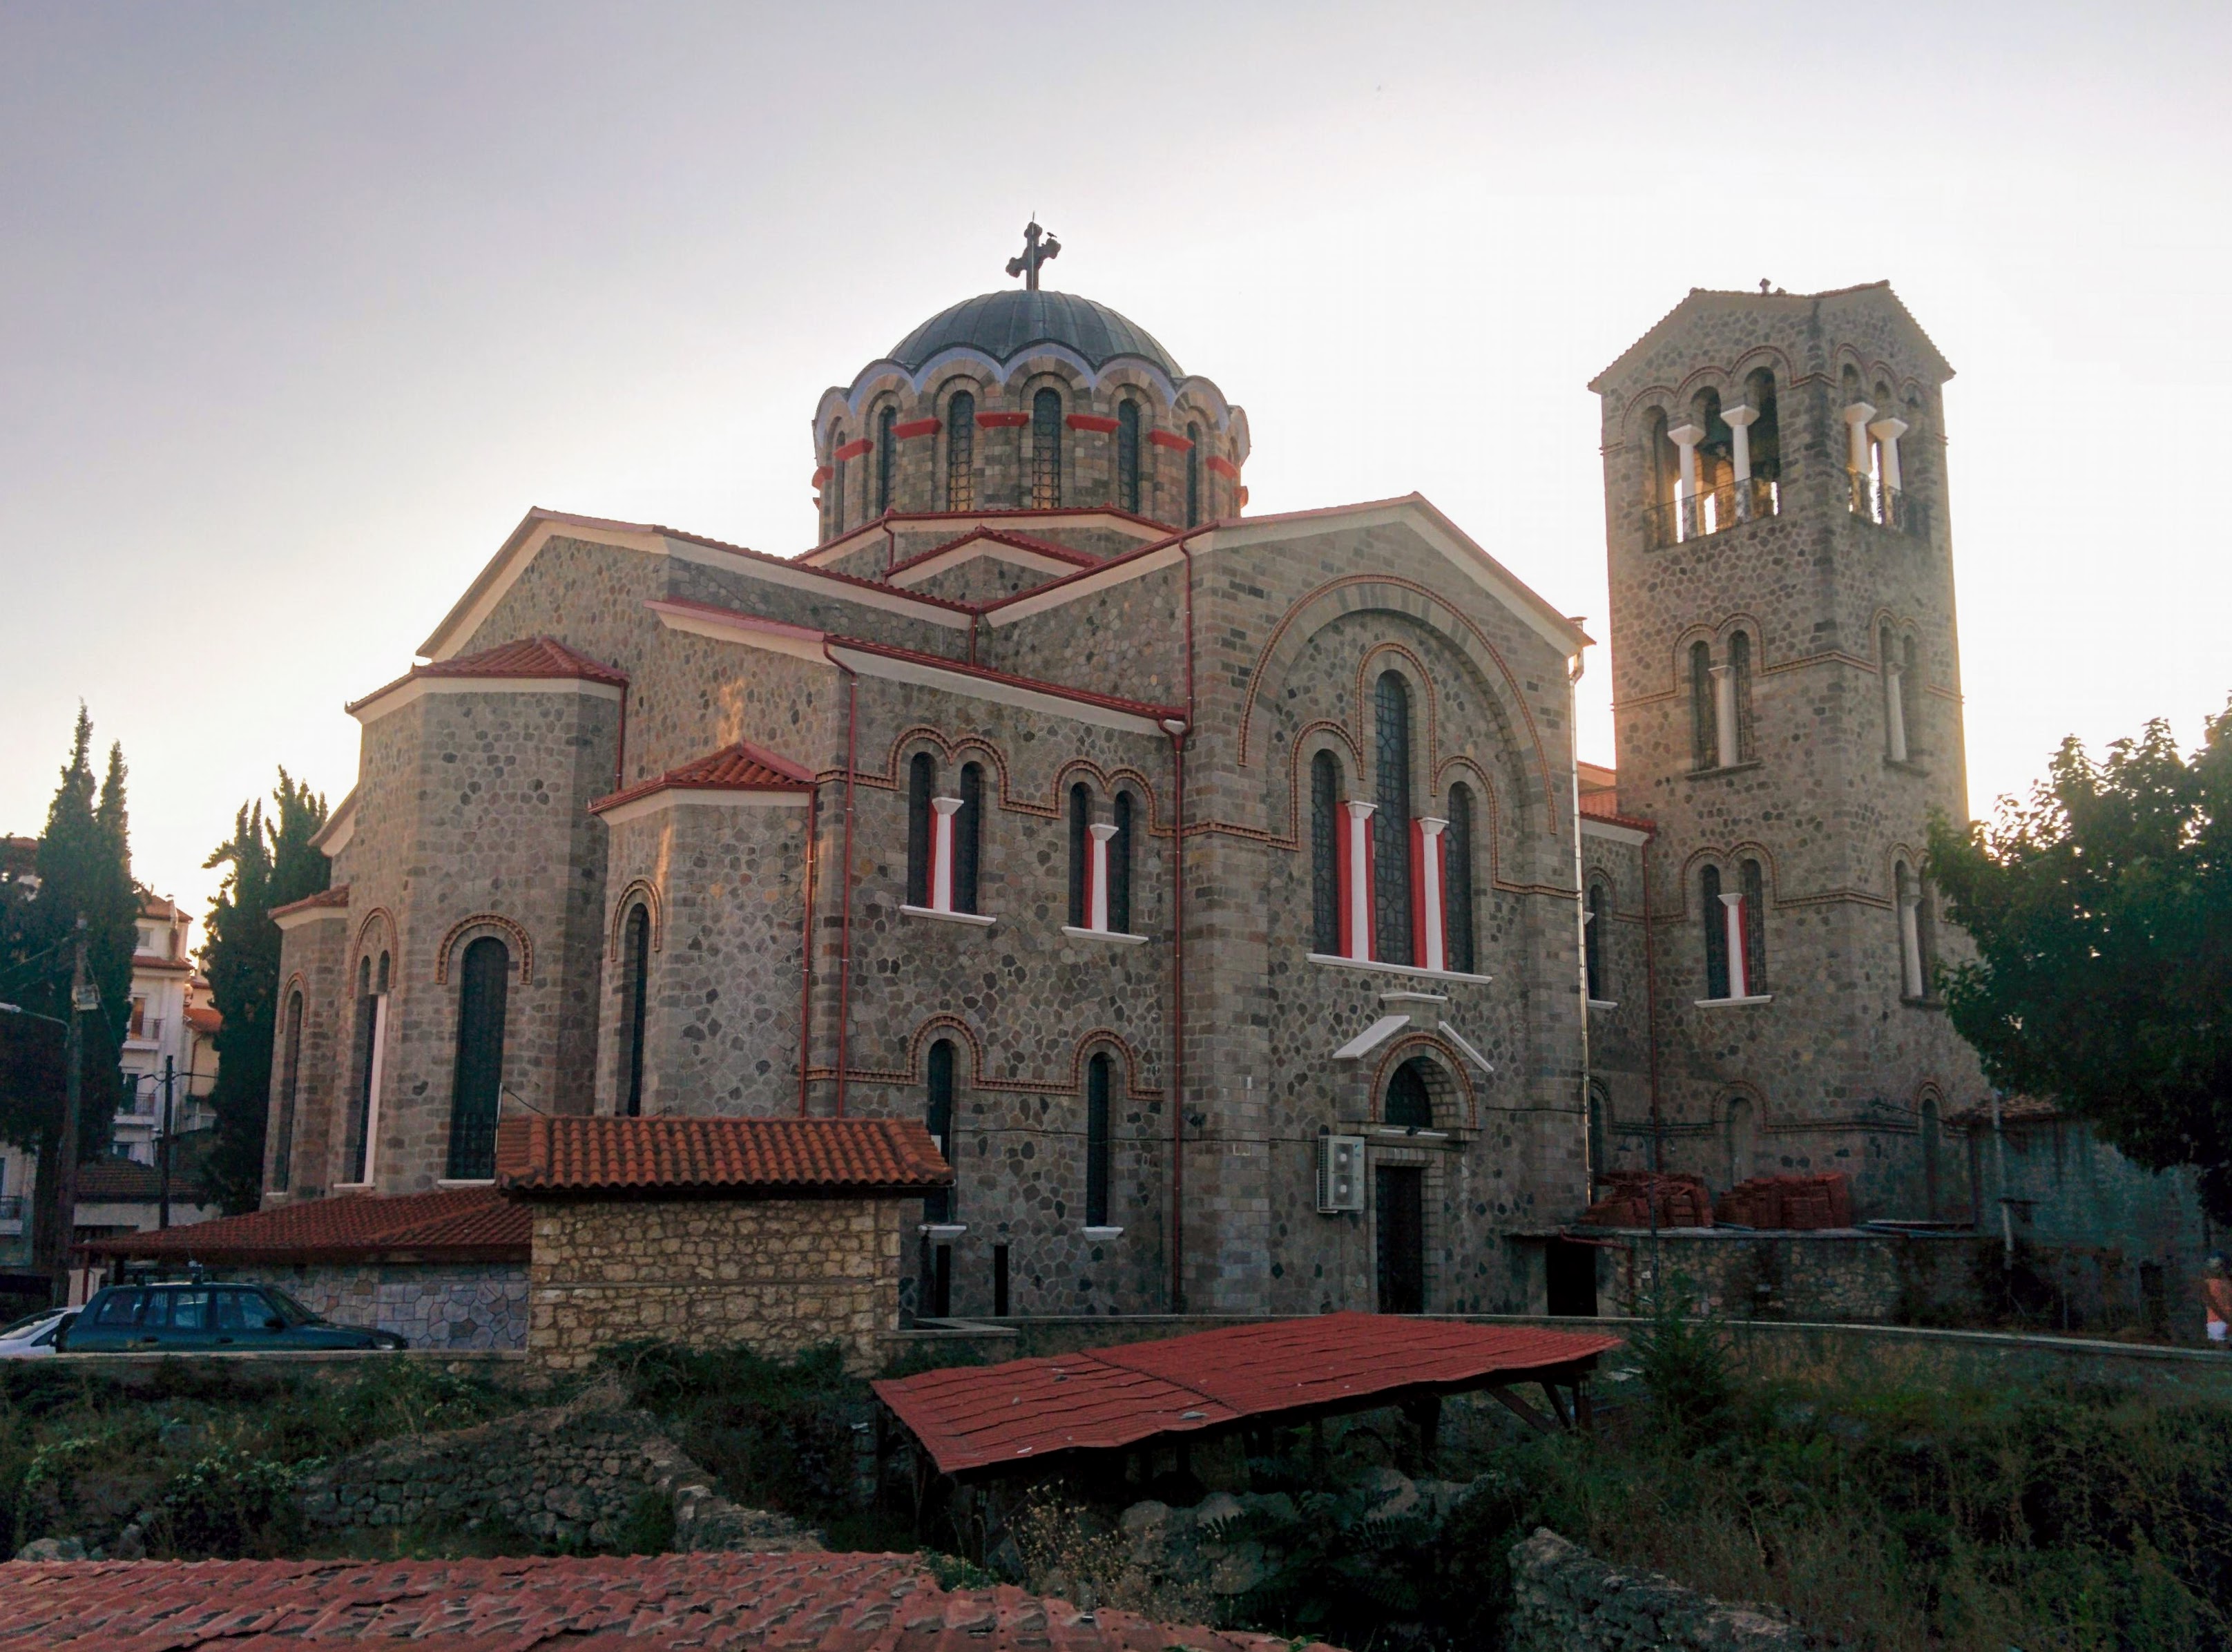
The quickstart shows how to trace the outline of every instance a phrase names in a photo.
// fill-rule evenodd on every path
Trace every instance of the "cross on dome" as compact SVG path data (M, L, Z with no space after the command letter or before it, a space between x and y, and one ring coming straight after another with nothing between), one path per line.
M1051 232L1044 231L1034 218L1025 230L1026 248L1022 253L1007 263L1006 272L1010 277L1025 275L1028 290L1039 291L1041 265L1058 256L1061 248L1059 241Z

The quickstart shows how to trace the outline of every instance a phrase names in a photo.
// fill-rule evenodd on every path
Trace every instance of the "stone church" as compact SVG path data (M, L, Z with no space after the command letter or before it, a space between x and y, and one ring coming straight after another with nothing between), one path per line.
M1576 760L1573 690L1592 639L1420 496L1250 516L1248 417L1222 390L1107 306L1041 288L1036 232L1009 288L945 309L819 400L812 422L817 543L781 556L664 526L533 510L458 596L406 673L360 699L361 771L322 836L334 888L287 912L266 1202L487 1182L500 1114L901 1115L925 1120L958 1174L908 1225L912 1303L921 1314L1527 1310L1544 1298L1546 1239L1589 1203L1593 1166L1694 1168L1714 1184L1788 1168L1848 1168L1865 1213L1924 1215L1935 1198L1937 1119L1982 1093L1975 1067L1929 994L1932 924L1917 858L1930 809L1963 813L1962 736L1939 388L1951 371L1887 286L1807 296L1694 292L1601 376L1619 770Z

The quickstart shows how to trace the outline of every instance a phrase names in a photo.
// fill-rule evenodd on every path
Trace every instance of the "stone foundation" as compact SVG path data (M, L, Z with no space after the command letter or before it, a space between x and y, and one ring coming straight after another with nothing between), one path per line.
M1815 1642L1804 1630L1760 1607L1729 1604L1680 1586L1660 1576L1618 1569L1545 1529L1539 1529L1509 1554L1515 1594L1509 1642L1512 1652L1803 1652Z

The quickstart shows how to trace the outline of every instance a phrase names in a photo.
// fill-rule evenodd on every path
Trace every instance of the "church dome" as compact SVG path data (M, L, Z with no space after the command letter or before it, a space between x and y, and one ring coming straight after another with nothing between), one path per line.
M1175 382L1184 377L1175 361L1152 335L1112 309L1087 298L1061 292L1015 289L984 294L950 307L918 327L890 351L888 358L913 373L940 354L954 348L971 348L1003 364L1034 345L1049 343L1072 349L1096 371L1112 359L1126 356L1144 359Z

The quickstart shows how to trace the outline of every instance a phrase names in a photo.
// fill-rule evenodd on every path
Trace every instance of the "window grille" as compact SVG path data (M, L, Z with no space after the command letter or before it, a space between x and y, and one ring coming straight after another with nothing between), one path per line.
M947 459L945 489L945 509L951 512L974 510L973 460L976 405L972 393L958 392L949 401L946 426Z
M1407 686L1400 675L1392 671L1381 674L1376 688L1376 809L1370 822L1373 834L1376 957L1393 962L1409 962L1413 957L1411 891L1411 717Z
M1190 424L1185 427L1189 444L1186 454L1185 488L1186 495L1186 523L1188 527L1198 526L1201 517L1200 503L1201 428L1198 424Z
M1474 864L1474 812L1470 788L1460 783L1450 789L1447 824L1444 831L1444 930L1445 962L1450 969L1463 973L1476 971Z
M1062 406L1060 393L1050 388L1038 391L1033 400L1032 504L1034 509L1054 509L1061 504L1061 455Z
M1421 1061L1413 1058L1398 1067L1390 1079L1383 1111L1384 1121L1387 1125L1404 1128L1431 1128L1433 1123L1431 1098Z
M641 1115L645 1072L645 1036L646 1031L650 954L650 920L647 907L639 902L631 909L626 922L623 939L625 1039L622 1079L621 1112L630 1117Z
M887 405L880 413L878 424L877 511L879 515L887 513L892 507L894 493L894 475L897 460L897 442L895 433L897 408Z
M1313 892L1313 950L1323 954L1337 954L1340 951L1339 838L1335 815L1340 804L1340 780L1337 762L1330 752L1320 751L1311 764L1311 830Z
M463 959L447 1174L453 1180L487 1179L494 1175L495 1138L502 1083L509 955L502 940L485 935L466 947Z
M1138 403L1125 400L1118 407L1117 455L1118 504L1121 509L1136 514L1140 511L1140 415Z

